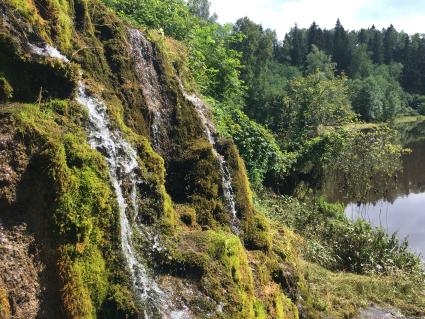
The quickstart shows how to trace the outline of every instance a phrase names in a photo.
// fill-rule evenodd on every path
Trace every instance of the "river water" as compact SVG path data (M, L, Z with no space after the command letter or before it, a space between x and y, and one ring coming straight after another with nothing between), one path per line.
M383 189L376 193L371 195L368 201L363 203L355 203L338 199L346 203L345 212L346 216L353 220L363 219L367 221L372 225L376 227L381 227L389 234L396 233L400 240L407 238L411 250L420 255L425 261L425 133L425 121L420 123L410 124L410 128L399 128L402 132L402 140L407 148L412 149L411 153L404 156L403 161L403 171L398 174L397 178Z

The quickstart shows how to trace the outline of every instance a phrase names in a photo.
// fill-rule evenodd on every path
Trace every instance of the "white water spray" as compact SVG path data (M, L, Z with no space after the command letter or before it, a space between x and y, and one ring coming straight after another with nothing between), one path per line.
M43 47L39 47L33 44L29 43L28 44L28 45L32 53L41 56L53 58L61 61L67 63L69 62L69 59L65 56L60 53L57 49L47 44L44 44Z

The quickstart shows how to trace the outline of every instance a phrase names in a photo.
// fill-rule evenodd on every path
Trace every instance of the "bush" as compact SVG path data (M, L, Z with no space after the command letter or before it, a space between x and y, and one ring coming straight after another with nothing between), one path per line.
M364 221L352 222L345 216L343 206L339 204L331 204L322 199L313 200L308 203L304 203L292 197L284 196L274 196L267 195L257 201L270 218L285 224L306 238L307 248L303 253L305 258L318 263L324 267L333 270L340 270L358 273L391 273L398 270L414 273L418 272L422 266L419 258L408 250L408 243L404 241L400 242L393 233L390 237L381 228L374 228Z
M231 138L237 146L240 154L245 162L248 172L250 181L254 188L261 188L265 180L266 176L270 176L284 178L292 164L294 159L293 154L282 152L273 134L261 125L251 120L240 110L216 103L214 105L214 115L217 126L221 134Z

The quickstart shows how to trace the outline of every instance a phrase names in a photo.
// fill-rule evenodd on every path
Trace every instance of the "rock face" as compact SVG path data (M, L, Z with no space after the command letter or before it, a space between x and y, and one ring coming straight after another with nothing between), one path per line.
M9 119L5 119L0 122L0 193L1 198L10 203L16 202L16 195L17 185L28 164L28 158L25 152L24 146L15 140L15 130L14 123Z
M170 40L154 34L148 35L128 26L96 0L41 1L0 1L0 76L3 83L8 83L8 93L0 103L0 314L17 318L276 318L298 318L298 276L283 270L290 269L279 232L270 232L267 219L255 211L244 165L234 144L220 138L207 115L209 107L194 95L188 84L184 87L179 80L182 75L179 68L185 60L175 61L177 55L168 55Z
M18 318L35 318L40 310L40 302L39 298L41 291L40 283L38 278L43 269L43 265L40 263L37 250L34 237L29 234L25 225L21 225L6 229L4 225L0 224L0 285L7 293L7 298L11 313Z

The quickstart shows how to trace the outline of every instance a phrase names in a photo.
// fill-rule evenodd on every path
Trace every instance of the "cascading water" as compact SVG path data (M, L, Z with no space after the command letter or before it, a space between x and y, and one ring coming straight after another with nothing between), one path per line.
M149 110L153 113L153 121L151 127L151 133L155 150L164 152L161 148L167 138L165 130L161 132L161 128L167 127L167 120L170 116L171 108L166 97L164 99L164 94L160 81L160 77L154 65L154 50L151 42L146 39L142 32L136 29L129 29L129 40L131 47L131 53L135 63L136 72ZM237 217L236 203L232 185L231 175L224 157L217 152L215 136L217 136L214 125L207 118L208 108L197 96L187 94L179 78L180 83L180 87L186 99L193 104L201 119L203 124L205 133L209 141L213 147L214 154L218 159L223 178L223 187L225 197L232 215L232 228L235 233L239 233L239 221Z
M133 237L133 230L127 215L132 208L136 217L138 209L137 198L137 185L142 182L137 173L138 167L137 152L122 136L118 130L113 131L108 119L106 106L102 101L87 94L85 87L81 82L78 87L77 101L88 109L90 124L89 142L92 147L103 153L109 166L110 178L116 194L120 210L121 238L122 249L132 275L134 289L139 300L144 305L145 318L169 318L173 319L184 318L190 318L188 309L183 305L181 310L175 310L176 306L171 303L171 298L158 285L153 276L145 266L146 261L141 261L132 243ZM158 245L157 237L153 236L145 226L139 224L137 229L152 242L151 251L157 249ZM124 185L131 185L130 197L131 207L126 202Z
M28 46L32 52L33 53L40 56L48 57L56 59L64 62L67 63L69 62L69 59L65 56L60 53L57 49L47 44L44 44L43 47L39 47L33 44L29 43L28 42Z
M239 221L237 214L235 196L233 191L231 174L227 164L223 156L217 151L217 133L214 125L208 116L209 111L207 106L197 95L191 95L186 92L180 78L179 80L180 88L185 98L193 105L199 116L203 125L205 134L213 149L214 155L217 157L222 175L222 181L224 194L232 216L232 229L235 234L240 234Z
M169 107L167 98L164 98L165 94L162 90L162 86L160 82L160 77L155 67L155 56L154 49L151 42L147 40L140 30L128 28L129 35L129 39L131 50L131 54L135 63L135 70L148 108L152 114L151 134L155 151L163 153L167 150L161 149L161 147L167 138L167 133L165 128L167 127L167 121L171 107Z
M141 233L151 244L150 252L161 249L158 237L153 235L143 224L136 225L136 219L138 211L137 195L137 187L142 181L138 173L138 165L137 152L122 136L118 130L113 130L108 118L106 105L99 99L87 94L86 86L80 81L77 90L76 100L88 110L90 126L89 135L89 144L104 155L109 168L110 179L116 195L120 214L121 242L123 254L129 267L135 293L139 301L143 306L145 319L186 319L191 317L189 310L182 302L177 306L167 292L162 290L146 266L146 262L137 252L133 244L133 224L135 230ZM42 48L29 43L28 45L33 54L53 58L68 64L68 58L60 53L57 49L45 44ZM134 213L134 221L132 224L126 214ZM126 199L126 190L130 187L129 200Z

